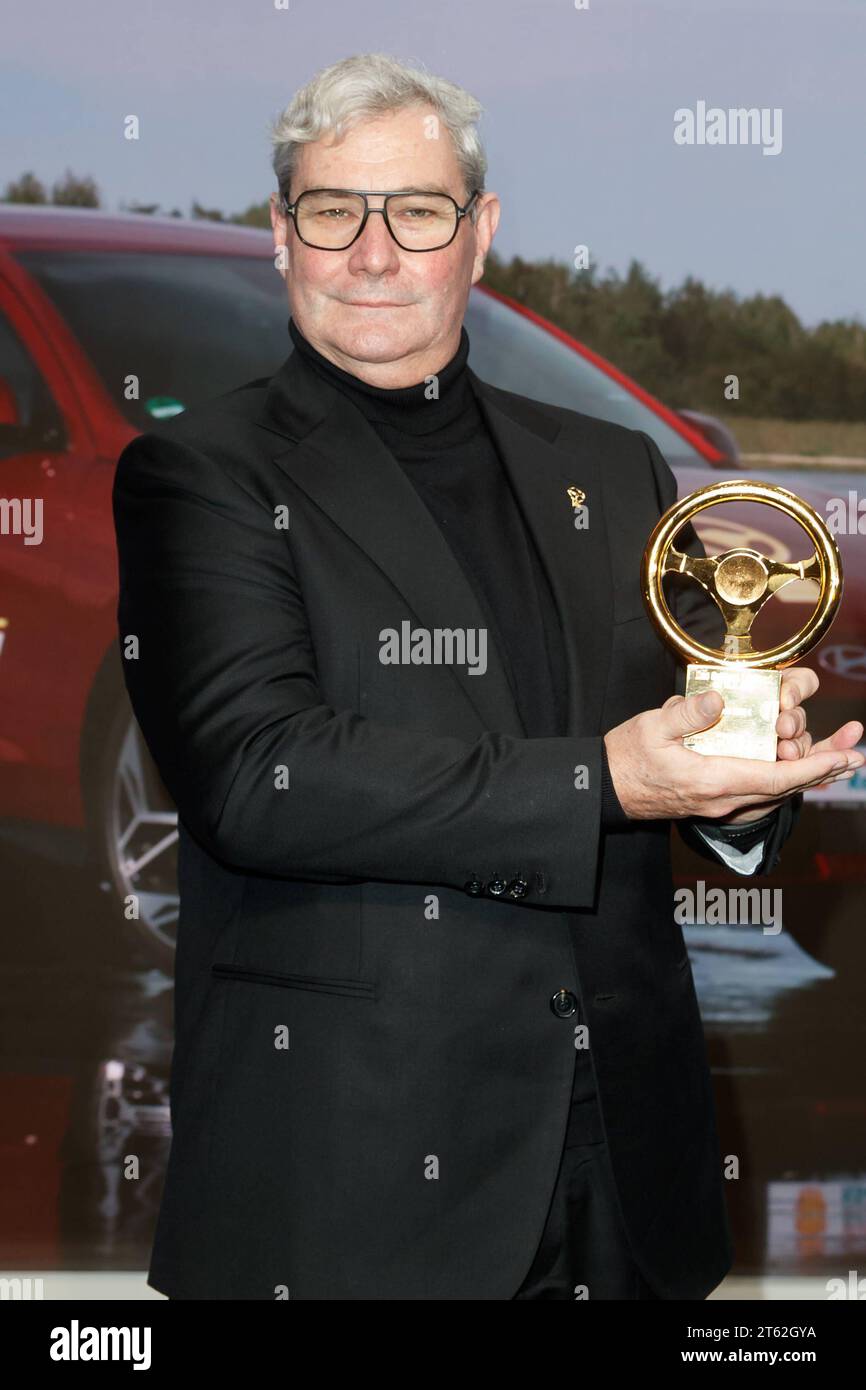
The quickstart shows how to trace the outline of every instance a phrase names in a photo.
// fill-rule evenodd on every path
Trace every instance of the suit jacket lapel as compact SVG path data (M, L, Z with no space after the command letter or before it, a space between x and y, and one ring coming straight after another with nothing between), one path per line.
M470 378L544 565L557 608L566 650L568 677L568 734L572 736L599 734L611 641L612 597L609 554L603 516L601 467L599 461L581 452L579 446L556 447L562 424L531 401L518 399L479 379L470 368ZM580 530L575 527L575 511L567 490L575 485L585 491L588 525Z
M418 626L425 628L487 628L488 622L471 585L437 525L406 475L360 412L341 393L319 377L294 351L272 379L259 424L294 441L272 459L372 559L399 591L414 614ZM486 672L471 676L466 666L453 665L448 668L486 728L520 737L526 735L505 670L489 633Z

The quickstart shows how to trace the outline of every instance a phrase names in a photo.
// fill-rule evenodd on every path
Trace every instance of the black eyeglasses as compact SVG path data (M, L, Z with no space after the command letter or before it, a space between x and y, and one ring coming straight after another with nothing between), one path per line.
M419 252L441 249L453 242L460 224L479 194L476 189L462 208L449 194L418 191L367 191L339 189L311 189L303 191L291 205L283 193L279 203L285 213L292 218L297 234L304 243L316 249L345 250L360 237L371 212L381 213L391 236L402 249ZM383 208L370 208L368 196L384 196Z

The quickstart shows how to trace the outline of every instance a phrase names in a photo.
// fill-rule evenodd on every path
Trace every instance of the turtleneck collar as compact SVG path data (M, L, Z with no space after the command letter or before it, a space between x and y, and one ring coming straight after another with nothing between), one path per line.
M461 326L460 343L454 356L435 374L438 382L438 398L428 398L428 384L425 380L402 388L383 388L372 385L339 367L318 351L301 332L291 316L288 325L291 339L296 349L319 374L350 397L370 422L398 431L403 435L428 435L447 429L469 412L474 413L474 397L466 368L470 344L465 327Z

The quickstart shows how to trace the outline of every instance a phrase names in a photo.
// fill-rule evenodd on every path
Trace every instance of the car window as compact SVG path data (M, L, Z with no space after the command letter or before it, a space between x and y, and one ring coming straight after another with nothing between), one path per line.
M17 257L53 301L72 328L120 410L139 429L148 429L154 419L164 418L276 370L291 350L285 287L270 258L155 253L27 251ZM139 399L126 399L126 378L138 377Z
M531 320L490 296L476 295L471 298L466 323L471 345L470 364L479 377L510 391L646 432L655 440L669 464L701 466L704 458L675 430L665 423L655 412L599 368Z
M60 413L45 380L6 315L0 310L0 457L41 448L60 449L64 443L64 432Z

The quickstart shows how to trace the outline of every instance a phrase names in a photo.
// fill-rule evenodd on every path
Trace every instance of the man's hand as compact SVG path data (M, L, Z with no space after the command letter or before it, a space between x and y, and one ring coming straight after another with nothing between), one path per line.
M812 669L794 667L782 673L780 700L780 714L776 724L776 732L778 736L777 759L792 760L804 757L811 751L831 751L842 752L854 747L862 739L864 731L862 723L855 721L848 722L826 739L813 746L812 738L806 727L806 714L801 702L813 696L819 688L819 678ZM742 823L757 819L776 808L778 802L739 813L730 818L732 823ZM852 769L847 775L854 775Z
M635 819L684 818L694 816L732 822L761 818L791 795L812 786L849 777L866 762L864 755L852 750L863 734L863 726L854 720L812 748L801 703L818 689L818 677L806 667L783 673L781 711L776 727L779 740L776 763L700 754L682 747L683 736L712 726L720 716L724 701L715 691L689 697L672 696L661 709L643 712L604 735L613 786L627 815Z

